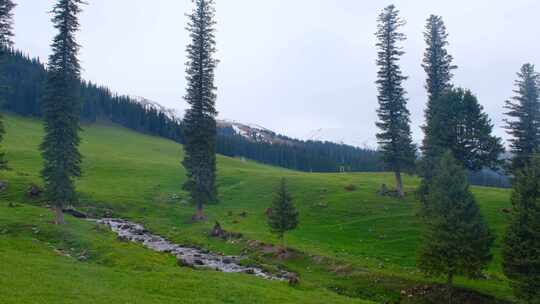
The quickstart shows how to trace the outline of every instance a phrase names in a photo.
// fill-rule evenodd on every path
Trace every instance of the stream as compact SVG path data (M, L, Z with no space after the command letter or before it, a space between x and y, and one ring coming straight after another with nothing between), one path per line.
M239 264L243 257L233 256L226 256L213 253L206 250L182 246L171 242L160 236L154 235L147 230L142 225L119 219L101 219L96 222L106 225L121 239L141 244L147 248L157 252L168 253L174 255L182 266L204 269L211 269L227 273L244 273L270 280L286 280L289 274L286 271L276 276L256 267L246 267Z

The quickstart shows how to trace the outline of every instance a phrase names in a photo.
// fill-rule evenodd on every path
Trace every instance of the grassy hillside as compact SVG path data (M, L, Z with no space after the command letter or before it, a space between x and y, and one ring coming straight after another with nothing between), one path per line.
M277 240L269 233L265 223L265 210L269 207L273 189L281 177L288 178L301 215L300 228L287 237L288 246L300 251L294 258L282 260L254 252L251 258L270 267L280 265L300 274L302 283L293 288L284 283L266 281L248 276L189 270L177 267L173 257L153 253L136 245L117 242L113 235L92 223L69 218L67 226L58 228L49 224L53 214L38 200L33 202L24 196L29 183L40 183L41 160L37 149L42 137L41 122L8 115L6 119L7 132L5 145L12 170L1 174L0 178L10 183L0 202L0 303L101 303L111 299L124 303L178 303L179 298L184 303L359 303L361 299L378 302L400 299L401 290L427 282L415 269L416 249L419 238L420 225L416 215L418 204L411 193L406 200L381 197L376 193L382 183L392 184L392 176L388 174L312 174L295 172L224 157L219 158L219 187L221 203L208 207L209 222L192 224L188 221L194 210L181 190L184 175L181 146L170 141L138 134L114 126L98 125L84 126L82 150L84 157L84 177L77 183L81 198L80 209L98 216L108 213L145 224L149 229L179 243L193 244L229 254L238 254L247 247L246 242L226 242L209 238L208 233L215 220L221 222L225 229L243 233L245 239L273 243ZM509 207L509 191L475 187L475 193L491 226L500 237L503 233L507 217L500 209ZM511 301L511 292L501 272L498 242L494 261L490 267L487 279L480 281L458 280L459 286ZM417 181L410 177L406 182L407 190L412 193ZM348 184L356 187L356 191L346 191ZM17 204L15 208L7 206L9 202ZM79 256L88 257L83 261L77 261ZM245 211L248 217L240 216Z

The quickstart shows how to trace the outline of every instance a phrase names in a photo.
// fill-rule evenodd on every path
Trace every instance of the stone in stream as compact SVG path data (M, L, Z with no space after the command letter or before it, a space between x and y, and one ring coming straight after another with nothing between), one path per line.
M191 263L187 260L186 259L178 258L177 261L178 266L183 267L185 267L194 268L194 267L193 263Z
M125 236L121 236L120 234L117 238L118 241L122 242L126 242L131 241Z
M198 266L204 266L205 264L202 260L198 259L196 259L195 261L194 259L194 264Z

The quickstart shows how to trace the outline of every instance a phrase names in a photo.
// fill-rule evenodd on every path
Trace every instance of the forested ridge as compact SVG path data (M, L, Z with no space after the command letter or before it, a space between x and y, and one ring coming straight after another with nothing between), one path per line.
M224 155L234 157L243 157L264 163L291 169L312 172L333 172L346 171L350 172L367 171L376 172L384 170L383 166L376 151L327 142L309 141L301 141L277 135L282 140L273 143L253 141L237 134L231 128L222 128L218 130L217 152ZM182 122L178 119L169 116L155 108L147 106L130 97L113 93L109 88L89 82L84 81L81 85L81 121L88 123L93 123L99 121L111 121L132 130L148 134L159 136L183 143L182 128ZM22 116L41 117L43 113L41 106L45 81L47 72L44 64L37 59L33 59L19 51L11 51L6 59L4 78L0 80L1 86L5 88L0 93L3 100L2 109Z
M80 93L82 105L81 110L81 118L83 122L92 123L102 120L108 120L130 129L179 141L181 137L180 124L155 109L146 107L129 97L115 94L105 87L99 86L90 82L83 81L80 87ZM6 59L4 78L0 80L5 89L0 92L3 100L2 109L23 116L42 117L42 101L47 71L43 63L37 59L33 59L18 51L11 51Z

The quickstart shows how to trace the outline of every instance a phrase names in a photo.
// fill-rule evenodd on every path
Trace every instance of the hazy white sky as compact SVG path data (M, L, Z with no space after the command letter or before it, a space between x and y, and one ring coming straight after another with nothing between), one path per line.
M403 44L407 52L401 66L410 79L406 82L415 140L420 141L426 97L423 86L425 75L420 65L425 46L422 34L425 20L431 13L443 16L450 34L450 50L459 66L454 82L475 92L495 123L499 135L504 135L501 125L504 100L511 96L515 74L524 62L540 63L540 26L537 18L540 7L539 0L394 0L217 0L217 35L220 63L217 73L218 96L217 106L221 117L248 123L256 123L290 136L305 137L317 129L324 129L334 137L353 144L374 143L376 128L375 43L376 18L383 6L393 3L401 10L401 15L408 23L404 30L409 39ZM81 19L82 28L79 37L84 78L109 87L116 92L144 97L183 111L185 47L187 41L185 13L191 9L191 0L88 0ZM16 47L34 56L46 59L50 51L49 45L54 33L49 20L53 0L18 0L16 15Z

